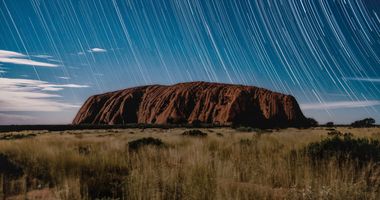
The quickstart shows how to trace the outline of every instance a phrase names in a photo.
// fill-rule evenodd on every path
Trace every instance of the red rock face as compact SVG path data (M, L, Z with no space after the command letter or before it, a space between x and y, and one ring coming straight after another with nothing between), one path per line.
M281 94L264 89L250 86L200 82L193 82L189 83L182 83L170 86L155 85L138 87L92 96L85 103L79 111L72 124L107 124L112 125L116 124L139 123L157 124L176 123L210 123L222 125L241 124L257 127L277 127L300 126L306 124L306 119L301 111L297 102L293 96Z

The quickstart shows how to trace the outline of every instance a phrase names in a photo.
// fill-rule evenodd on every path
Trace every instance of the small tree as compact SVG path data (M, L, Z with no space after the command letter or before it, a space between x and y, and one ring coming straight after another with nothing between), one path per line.
M334 125L334 123L332 122L327 122L326 125L328 127L333 127Z
M308 126L313 127L315 127L319 125L319 124L315 119L311 118L307 118L307 120Z
M373 126L376 122L373 118L364 118L366 119L356 121L352 123L351 124L352 127L359 127L357 128L364 127L369 127Z

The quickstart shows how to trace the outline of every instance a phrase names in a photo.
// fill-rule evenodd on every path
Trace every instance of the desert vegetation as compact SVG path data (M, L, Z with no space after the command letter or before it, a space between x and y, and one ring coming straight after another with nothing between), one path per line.
M0 199L189 199L380 199L380 170L379 166L380 156L380 129L375 127L358 129L349 127L329 128L317 127L308 129L292 129L266 130L243 128L238 129L224 128L201 128L197 129L177 128L162 128L61 131L27 131L11 133L3 133L0 142Z
M354 127L358 128L367 127L371 127L375 125L376 121L372 118L365 118L365 119L354 121L356 122L351 123L351 126Z

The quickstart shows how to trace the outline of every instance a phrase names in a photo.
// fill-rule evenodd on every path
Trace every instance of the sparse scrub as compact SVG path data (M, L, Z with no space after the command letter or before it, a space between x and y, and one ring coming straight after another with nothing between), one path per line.
M348 132L343 133L337 130L334 129L326 134L329 136L339 136L348 137L352 137L353 135L352 133Z
M238 126L240 127L236 127L235 130L241 132L254 132L260 134L267 133L271 133L274 132L270 129L265 129L255 128L247 126Z
M37 134L33 134L34 133L30 134L1 134L0 136L0 140L14 140L18 139L31 138L37 136Z
M341 132L334 129L330 131L327 133L329 136L340 136L343 134Z
M33 199L37 195L50 199L199 199L380 199L380 194L379 143L372 138L377 138L378 128L368 129L368 133L362 133L360 129L349 129L353 136L343 136L348 128L337 128L340 134L329 136L324 129L283 129L271 134L261 134L237 131L233 129L223 128L214 129L214 133L197 140L182 136L185 128L167 129L156 129L146 128L143 133L141 129L130 129L110 132L106 131L81 131L76 133L68 131L61 134L39 134L31 139L9 140L0 140L0 172L1 182L0 196L6 198ZM13 176L5 177L9 169L4 170L5 165L12 170L21 169ZM137 151L130 151L131 143L136 146ZM156 148L167 145L171 148ZM223 134L225 137L218 137L217 133ZM131 130L136 134L128 134ZM80 133L81 137L75 137Z

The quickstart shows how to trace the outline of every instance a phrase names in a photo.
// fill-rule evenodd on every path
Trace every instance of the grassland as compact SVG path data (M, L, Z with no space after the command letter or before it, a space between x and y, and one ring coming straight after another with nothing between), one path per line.
M305 153L305 149L311 142L317 142L329 137L327 128L318 127L310 129L286 129L265 131L261 130L220 128L199 129L208 135L200 137L182 135L187 129L182 128L166 129L151 128L147 129L84 130L76 131L26 131L0 134L0 193L0 199L136 199L380 199L380 169L378 163L370 161L360 165L353 160L326 159L319 162L314 161ZM380 128L367 128L355 129L347 127L335 128L342 133L351 133L353 138L365 138L380 140ZM129 147L128 142L148 137L160 139L163 143L159 145L142 145L135 149Z

